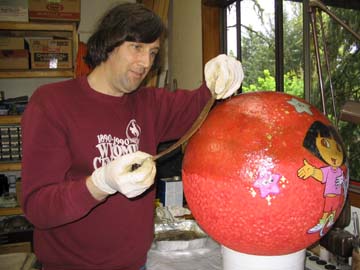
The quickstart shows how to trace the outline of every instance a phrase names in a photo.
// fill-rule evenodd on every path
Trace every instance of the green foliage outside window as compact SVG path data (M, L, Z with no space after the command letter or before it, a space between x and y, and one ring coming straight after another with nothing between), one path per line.
M328 57L330 64L331 79L335 93L336 112L338 116L341 106L348 100L360 101L360 43L345 30L327 16L323 14L323 19L327 45ZM248 27L242 27L242 62L244 69L245 77L242 88L242 92L257 91L275 91L275 46L274 25L271 25L272 31L265 31L257 32ZM284 18L284 92L304 99L302 32L302 5L292 3L292 12L291 19L285 11ZM340 121L337 125L348 151L350 179L360 181L360 126L349 122ZM356 32L360 34L360 11L332 8L331 10ZM310 102L321 110L320 91L316 67L314 47L311 48L312 66ZM335 123L330 90L329 77L324 72L326 104L328 111L328 118ZM324 47L320 46L320 53L323 62L321 66L325 67Z
M263 77L257 77L257 84L251 84L247 86L245 84L242 88L243 92L259 91L275 91L276 86L275 77L271 75L269 70L265 69L263 72ZM302 77L297 76L296 72L289 72L284 75L284 91L289 94L302 98L303 98L303 91L304 85Z

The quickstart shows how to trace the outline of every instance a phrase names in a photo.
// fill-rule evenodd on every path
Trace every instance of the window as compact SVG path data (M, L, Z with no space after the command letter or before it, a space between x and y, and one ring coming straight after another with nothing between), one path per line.
M303 73L302 62L303 57L302 42L302 4L294 2L284 2L283 7L284 11L282 12L284 25L283 38L284 42L279 46L282 50L283 60L283 65L277 67L276 58L276 49L275 4L275 0L260 0L258 1L248 0L234 2L225 9L225 22L224 41L226 53L238 57L243 62L246 80L243 85L243 92L258 90L284 91L288 93L296 95L300 97L304 97ZM276 84L276 70L280 68L283 69L284 77L281 82L282 87L279 89Z
M259 90L281 91L304 98L323 111L320 89L323 88L325 97L324 102L327 115L338 127L348 151L350 174L351 179L360 181L360 128L358 124L342 121L336 121L341 106L348 100L354 100L359 102L360 92L360 41L325 12L313 11L318 37L316 46L312 35L314 28L310 25L309 1L251 0L237 0L223 8L223 51L236 57L242 61L244 67L245 77L242 88L243 92ZM331 1L333 5L326 7L350 27L355 33L360 33L360 5L354 1L348 1L346 8L342 8L343 1ZM320 63L323 68L320 73L323 80L322 88L319 79L316 58L317 54L320 58ZM318 46L319 54L313 49ZM334 94L334 98L332 101L331 88Z

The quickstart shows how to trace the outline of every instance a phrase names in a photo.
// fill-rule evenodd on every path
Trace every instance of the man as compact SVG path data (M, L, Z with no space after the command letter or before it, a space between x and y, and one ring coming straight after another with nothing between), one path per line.
M23 209L27 218L34 224L34 250L45 270L100 269L136 270L145 269L146 256L153 237L153 210L155 194L153 184L156 171L152 155L156 154L157 145L161 142L176 139L186 132L212 94L219 98L228 97L239 88L243 75L241 65L236 59L223 55L213 59L206 65L206 82L211 91L204 85L193 91L180 90L172 92L162 89L139 87L149 71L157 63L161 39L164 29L161 19L151 11L138 4L120 4L111 9L102 19L97 29L88 42L88 53L85 59L93 71L87 76L42 86L33 94L22 119L23 143L22 183L23 191Z

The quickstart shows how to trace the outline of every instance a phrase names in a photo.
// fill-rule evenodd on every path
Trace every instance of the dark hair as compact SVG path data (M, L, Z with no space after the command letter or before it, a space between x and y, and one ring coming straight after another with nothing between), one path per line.
M126 41L146 43L151 43L160 38L165 29L164 25L160 17L158 16L152 11L141 4L135 3L125 3L117 5L108 11L101 19L96 30L89 39L87 43L87 53L85 57L85 62L92 68L94 68L103 62L107 60L108 56L114 49L122 44ZM154 62L153 67L156 67L159 62L159 55L157 55Z
M342 148L343 154L343 159L342 164L344 164L346 160L346 149L341 138L338 133L334 127L330 125L328 126L319 121L315 121L308 130L305 137L303 142L303 146L313 154L320 159L325 162L321 156L320 152L316 146L316 139L319 134L321 137L330 138L332 137L340 146Z

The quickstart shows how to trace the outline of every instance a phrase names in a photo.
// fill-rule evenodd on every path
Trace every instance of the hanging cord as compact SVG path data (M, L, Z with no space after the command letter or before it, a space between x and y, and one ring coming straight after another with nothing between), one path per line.
M332 81L330 70L330 65L329 61L327 45L325 37L324 25L323 24L322 14L323 13L319 12L320 20L320 26L322 39L323 43L324 51L324 56L326 65L326 69L330 87L331 98L332 100L333 111L335 122L335 126L338 127L338 119L336 109L335 95L334 92Z

